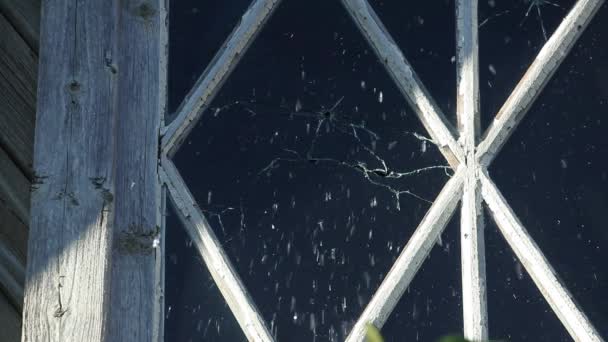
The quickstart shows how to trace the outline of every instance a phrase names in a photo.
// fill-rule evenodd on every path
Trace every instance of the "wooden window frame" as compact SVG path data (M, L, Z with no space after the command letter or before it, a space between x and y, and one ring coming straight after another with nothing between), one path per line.
M461 240L464 336L475 341L488 339L483 211L484 201L501 232L545 298L575 341L603 341L581 310L489 176L487 169L603 3L603 0L578 0L536 57L483 135L479 131L478 0L456 0L457 127L453 127L436 104L372 8L366 0L341 0L344 6L454 171L359 318L346 341L363 341L366 322L381 328L424 261L461 200ZM114 115L125 109L134 110L142 118L153 118L159 124L142 131L142 136L161 135L150 144L160 152L159 164L146 162L146 157L132 165L145 173L151 167L158 176L145 184L156 189L147 210L155 213L160 232L141 231L135 247L151 242L156 249L152 259L136 248L136 253L123 253L114 244L135 233L133 229L124 227L129 221L116 216L104 222L103 202L98 199L87 202L94 208L101 206L101 235L85 236L85 240L102 239L103 266L111 269L111 278L105 271L91 270L76 264L66 266L72 271L85 271L103 284L94 294L100 302L95 317L103 318L103 324L84 340L101 340L110 337L138 337L129 340L150 341L149 337L162 339L162 314L163 248L165 193L169 196L179 216L246 337L252 341L273 341L273 337L205 217L171 159L281 1L277 0L254 0L238 24L178 109L176 118L166 126L162 119L166 101L166 25L164 0L155 0L150 8L144 0L136 7L117 10L126 16L134 14L139 17L121 21L124 30L117 29L118 42L126 43L151 36L141 25L152 25L152 40L134 47L134 52L116 51L118 58L118 87L123 66L135 68L132 74L144 74L134 59L154 48L158 53L144 63L146 67L156 67L157 76L150 85L139 83L147 77L135 77L137 85L151 93L160 92L160 102L146 105L142 99L134 100L141 109L120 99L127 97L119 93ZM32 234L42 235L31 237L25 307L24 340L42 340L38 324L44 315L37 315L37 309L49 314L49 308L37 302L42 294L59 294L58 318L69 313L61 307L61 289L66 286L55 272L40 268L52 251L42 245L43 229L48 229L52 216L49 204L57 202L50 188L66 189L66 180L53 185L51 171L63 170L42 154L49 153L48 144L62 132L61 127L41 128L41 124L50 123L47 112L61 109L62 104L48 97L54 94L50 87L68 86L68 92L77 98L80 91L69 56L53 55L51 43L63 42L49 31L42 40L40 96L36 140L36 170L47 170L44 174L37 174L41 189L36 190L32 203ZM157 293L150 305L140 296L134 300L145 307L143 317L135 328L119 324L130 311L119 305L130 302L129 274L143 265L148 272L144 274L145 294ZM120 170L106 169L112 177L107 189L104 182L98 187L114 194L124 208L115 203L111 209L127 214L134 223L143 220L124 211L133 208L123 203L149 193L138 187L134 194L122 188L133 178L120 179ZM48 31L61 26L52 15L62 18L61 6L46 1L42 27ZM125 125L116 120L119 133L116 151L121 151L129 141L119 139L134 122L128 119ZM108 168L110 163L122 160L131 154L118 152L113 160L90 161L94 167ZM67 67L55 74L48 61L63 61ZM75 194L64 191L60 204L68 207ZM90 313L79 301L73 313ZM154 324L154 335L144 331L143 323ZM83 251L82 245L78 251L93 261L92 251ZM101 125L101 135L117 127ZM77 293L79 299L91 297L85 293ZM93 127L79 134L96 133ZM55 329L48 329L43 336L51 336ZM57 1L65 6L76 1ZM65 215L54 224L67 222ZM112 73L112 60L105 65ZM67 247L72 241L58 241ZM139 153L135 147L126 152ZM104 0L94 0L100 7ZM104 290L108 283L109 297ZM148 145L143 153L150 153Z

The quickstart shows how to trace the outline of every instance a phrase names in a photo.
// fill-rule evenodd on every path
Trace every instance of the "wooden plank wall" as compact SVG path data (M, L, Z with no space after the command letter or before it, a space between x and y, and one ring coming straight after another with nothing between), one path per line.
M30 188L36 186L36 180L32 172L38 53L40 9L40 0L0 0L0 323L0 341L13 342L20 341L21 331L21 318L27 249Z

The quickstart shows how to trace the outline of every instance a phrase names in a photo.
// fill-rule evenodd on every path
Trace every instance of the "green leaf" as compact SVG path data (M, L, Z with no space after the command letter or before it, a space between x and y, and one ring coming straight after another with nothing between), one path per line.
M440 338L438 342L471 342L461 336L457 335L450 335Z
M367 342L384 342L384 340L380 333L380 331L372 324L367 322L366 327L366 338Z

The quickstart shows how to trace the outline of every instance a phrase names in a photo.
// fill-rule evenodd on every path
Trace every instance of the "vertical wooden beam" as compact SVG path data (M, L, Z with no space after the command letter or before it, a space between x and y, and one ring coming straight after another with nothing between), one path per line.
M34 161L34 181L36 187L32 194L30 228L23 321L22 341L99 341L103 339L108 278L107 273L111 239L111 218L114 171L114 126L116 121L114 103L116 75L107 68L106 53L114 51L113 44L115 34L113 2L101 0L84 1L62 0L44 2L42 23Z
M165 29L164 0L89 0L44 1L41 34L37 121L34 158L34 190L32 195L30 229L23 323L23 341L151 341L159 315L156 272L159 198L160 185L157 173L160 113L164 110L164 68L161 62L165 52L161 31Z
M158 296L158 258L162 259L160 245L161 225L159 212L161 187L158 175L160 123L166 104L166 40L167 18L164 0L117 0L118 35L113 56L106 56L106 63L116 63L118 77L116 85L116 167L113 234L114 240L112 247L110 300L106 312L107 326L106 341L152 341L157 338L159 319L163 319Z
M479 98L478 33L478 0L457 0L456 5L456 46L457 68L457 116L460 135L460 141L463 146L466 160L466 173L464 184L461 214L461 251L464 335L467 339L475 341L483 341L488 339L488 326L486 290L485 256L483 210L478 178L477 174L479 167L475 154L475 149L480 127Z
M533 240L495 185L490 179L486 171L480 173L483 197L499 229L528 273L551 307L575 341L586 342L599 342L603 340L583 312L577 305L572 296L557 276L555 271L546 259L538 246Z

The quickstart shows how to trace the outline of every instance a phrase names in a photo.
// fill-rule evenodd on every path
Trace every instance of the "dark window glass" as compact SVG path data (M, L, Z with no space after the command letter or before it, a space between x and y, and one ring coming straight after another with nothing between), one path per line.
M449 175L442 156L427 138L421 125L338 1L286 2L279 7L174 159L259 308L279 341L342 340L369 300ZM424 298L439 304L443 293L430 290ZM412 171L426 167L431 169L394 179L395 173ZM395 324L393 334L398 337L401 329ZM447 248L440 253L454 253L454 248ZM459 288L459 282L449 285Z
M177 108L182 100L189 91L233 29L251 2L250 0L210 1L188 0L174 0L170 2L169 52L169 93L168 100L169 113L173 113Z
M519 261L516 257L491 218L490 213L486 210L486 238L487 284L487 289L489 328L491 336L509 341L572 341L570 336Z
M542 47L566 15L575 2L574 0L479 0L479 53L481 108L481 119L482 127L487 127L519 81Z
M243 341L247 340L227 305L197 250L180 222L173 208L170 205L166 216L165 269L165 341Z
M608 336L608 298L605 294L608 286L608 269L605 262L608 258L608 164L608 72L608 45L604 44L608 37L608 8L603 6L566 59L546 87L496 159L490 169L491 175L511 206L590 320L603 336ZM491 321L499 325L500 316Z
M283 0L173 159L277 341L338 341L344 339L450 175L446 162L338 0ZM492 165L489 174L589 318L603 336L608 336L607 270L605 265L608 213L606 113L608 102L608 47L607 7L603 7ZM481 0L479 11L481 113L483 126L488 125L546 41L575 1ZM369 0L445 115L455 121L456 80L454 0L419 2ZM382 330L387 341L432 341L442 335L462 331L459 218L458 211ZM245 339L202 262L173 215L167 225L167 298L166 341L240 341ZM491 338L518 341L571 340L567 333L486 213L488 301ZM250 0L225 3L172 1L171 23L170 108L174 111L244 12ZM410 175L395 178L396 173L421 170Z
M404 295L391 315L382 330L386 342L419 341L436 341L442 336L461 333L463 324L462 315L461 275L460 256L460 243L459 232L460 222L459 207L457 210L437 244L423 264Z
M445 115L455 123L456 119L455 97L456 93L455 33L455 2L451 0L417 1L374 0L370 1L380 18L431 95Z

